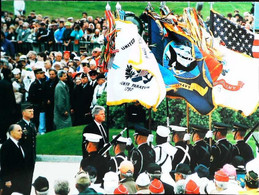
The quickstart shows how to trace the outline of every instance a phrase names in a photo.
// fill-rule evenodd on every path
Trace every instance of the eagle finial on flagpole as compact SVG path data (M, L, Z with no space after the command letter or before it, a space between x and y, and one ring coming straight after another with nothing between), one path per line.
M117 2L116 6L116 10L120 11L121 10L121 6L119 2Z
M107 1L106 10L109 11L111 10L111 8L108 2Z

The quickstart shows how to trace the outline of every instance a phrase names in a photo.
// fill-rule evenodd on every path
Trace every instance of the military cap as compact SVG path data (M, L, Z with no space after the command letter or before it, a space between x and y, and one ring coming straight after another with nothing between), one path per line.
M45 177L39 176L34 182L32 185L33 185L36 191L41 192L47 192L49 188L49 183L47 179Z
M89 74L90 76L94 75L98 75L98 72L95 70L91 70L90 72L89 70Z
M168 137L170 133L170 131L168 127L162 126L157 126L157 132L156 130L157 135L158 135L162 137Z
M176 166L175 170L171 171L174 173L179 173L187 175L191 174L191 170L189 165L185 163L180 163Z
M84 78L89 76L85 73L82 73L81 76L81 78Z
M213 126L214 126L214 127L212 131L216 131L227 130L231 128L231 126L227 124L218 122L215 122Z
M233 133L235 131L246 131L249 127L245 125L235 122L233 125L233 131L232 129Z
M97 79L96 77L97 81L99 79L105 79L105 75L103 74L98 74Z
M34 70L34 74L42 73L46 72L41 69L43 68L38 68Z
M161 166L156 163L149 163L146 169L149 174L160 174L161 176Z
M134 136L136 135L140 135L147 136L150 134L150 131L144 127L139 125L135 125L134 129L135 127L135 131Z
M24 111L26 109L33 109L33 105L29 102L25 102L21 104L21 110Z
M191 127L191 133L197 132L201 132L206 133L208 130L206 127L199 125L192 124Z
M88 133L84 133L83 135L87 141L92 142L96 142L97 144L100 140L101 138L102 140L102 136L98 135L99 134Z
M183 127L179 126L170 125L171 130L175 132L186 132L187 127Z
M127 142L127 138L121 136L117 139L116 144L126 144ZM113 139L117 136L115 135L111 137L113 138Z

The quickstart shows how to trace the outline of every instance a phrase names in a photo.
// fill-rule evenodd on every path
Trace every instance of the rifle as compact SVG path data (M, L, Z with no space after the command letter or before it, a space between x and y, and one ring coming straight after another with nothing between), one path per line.
M256 144L258 151L259 153L259 143L255 137L254 136L253 134L252 136Z
M123 134L127 129L127 127L125 128L112 140L102 148L98 151L98 155L99 154L103 156L108 150L109 152L109 149L113 146L111 145L115 144L119 137L123 135Z
M253 133L259 125L259 121L250 131L244 138L244 141L247 142L250 138Z

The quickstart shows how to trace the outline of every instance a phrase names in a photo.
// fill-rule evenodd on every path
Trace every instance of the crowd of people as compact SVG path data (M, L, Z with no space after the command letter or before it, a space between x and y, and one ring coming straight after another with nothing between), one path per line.
M11 12L3 11L1 15L1 28L2 32L1 37L7 41L0 45L6 49L6 53L13 58L18 54L27 54L31 50L35 51L36 53L48 51L48 52L55 51L70 51L70 52L74 51L78 54L83 51L90 52L95 47L102 45L104 41L104 34L107 29L106 19L99 17L94 18L85 12L82 13L82 18L77 20L72 17L64 18L51 19L47 16L44 17L40 14L36 14L35 11L31 11L27 18L24 14L19 15L15 15ZM85 49L80 49L81 46Z
M151 193L180 194L220 194L258 193L258 156L254 158L253 149L243 140L249 128L242 124L236 123L231 126L220 123L214 123L213 132L204 127L196 125L191 125L191 134L186 134L187 128L176 126L165 127L158 125L154 141L152 132L142 125L131 123L135 130L134 139L135 147L131 138L119 137L115 135L112 143L115 156L111 157L108 150L103 149L110 145L109 132L104 123L106 120L104 107L98 105L98 100L107 89L106 74L101 67L100 61L101 49L98 45L103 44L103 35L107 29L105 20L98 17L94 19L86 13L82 13L82 19L74 21L73 17L50 20L32 11L28 17L5 12L1 18L1 52L0 75L0 125L1 163L0 194L11 194L20 193L25 195L30 194L33 185L36 194L51 194L47 178L39 177L33 183L32 179L36 160L36 137L51 131L71 126L86 125L82 133L82 159L79 171L76 175L76 186L79 194L147 194ZM54 188L56 194L69 194L69 181L56 181ZM79 42L83 39L91 42L93 47L90 51L81 51ZM232 145L225 137L232 127L236 145ZM133 111L134 118L143 118Z

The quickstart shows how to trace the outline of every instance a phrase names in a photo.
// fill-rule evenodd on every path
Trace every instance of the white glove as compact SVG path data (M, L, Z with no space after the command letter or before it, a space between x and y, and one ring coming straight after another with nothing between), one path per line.
M213 136L213 132L210 130L206 133L205 137L208 138L212 138Z
M147 138L147 143L152 143L153 141L154 135L153 134L149 134Z
M127 138L127 141L126 146L128 146L132 145L132 140L129 136L129 138Z
M187 133L184 135L183 141L189 141L191 137L191 134Z

